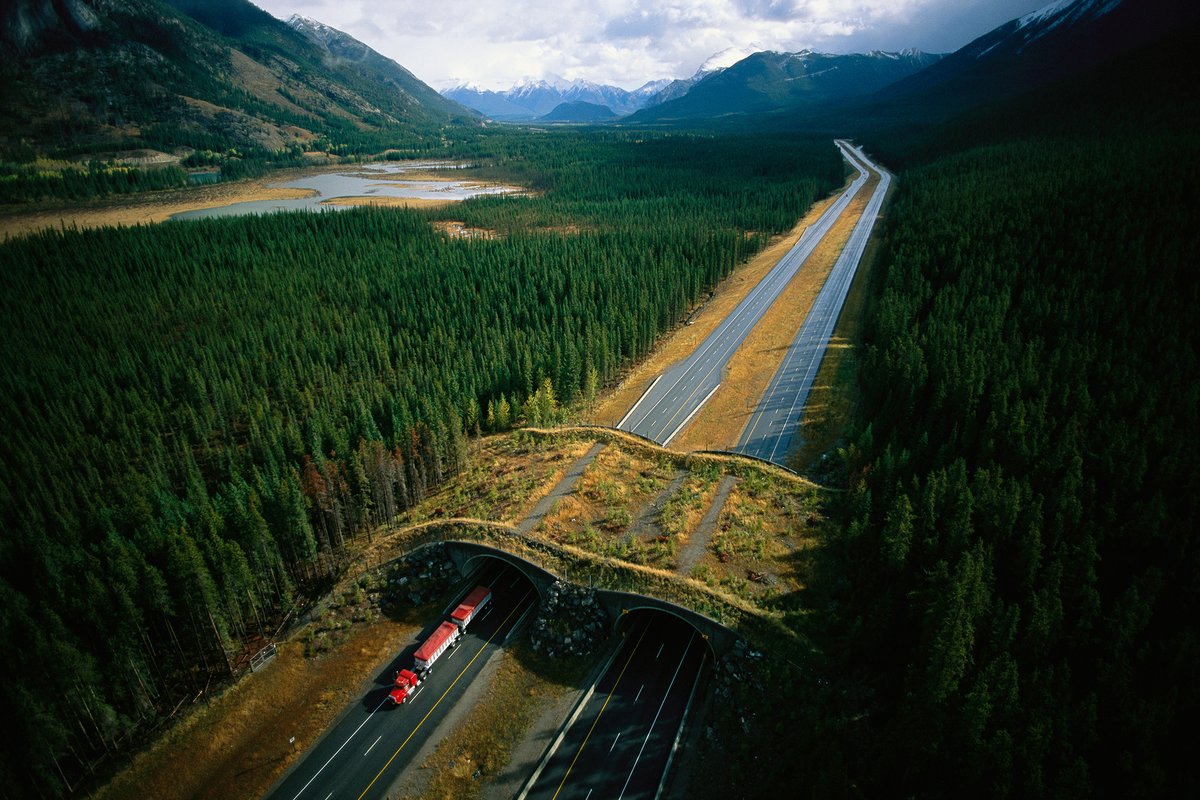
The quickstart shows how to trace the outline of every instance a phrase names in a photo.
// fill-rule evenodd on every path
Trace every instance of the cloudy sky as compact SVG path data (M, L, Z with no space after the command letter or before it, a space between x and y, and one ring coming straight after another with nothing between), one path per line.
M315 0L251 0L282 20L299 13L343 30L408 68L424 81L440 89L465 82L492 89L504 89L529 78L582 78L632 89L652 79L690 76L710 55L727 49L795 51L806 48L836 53L915 48L932 52L950 52L1003 22L1045 5L1047 0Z

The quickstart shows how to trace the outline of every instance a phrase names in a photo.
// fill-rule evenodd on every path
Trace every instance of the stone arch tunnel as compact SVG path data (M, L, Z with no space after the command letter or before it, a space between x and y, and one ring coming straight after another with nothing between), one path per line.
M730 650L739 637L737 633L703 614L658 598L628 592L596 588L597 600L607 613L614 631L619 630L628 614L637 611L656 611L673 616L691 625L702 635L715 656L719 657ZM527 560L506 551L476 542L446 541L444 545L448 556L462 575L467 576L478 567L484 559L497 559L514 567L527 577L544 599L554 582L564 579Z

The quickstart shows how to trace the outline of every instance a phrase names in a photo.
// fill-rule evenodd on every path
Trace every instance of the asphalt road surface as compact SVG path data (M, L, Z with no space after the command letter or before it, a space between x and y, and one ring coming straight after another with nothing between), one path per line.
M664 777L694 688L709 658L706 641L689 625L667 614L651 613L633 622L611 663L553 751L518 798L522 800L653 800Z
M862 255L875 223L890 182L890 175L868 160L859 149L847 145L854 158L879 173L881 178L836 263L767 389L747 423L735 451L782 464L796 442L802 413Z
M867 174L848 153L847 144L838 141L838 145L849 162L859 170L859 174L846 190L802 235L793 247L687 359L673 366L656 379L617 427L640 435L664 445L668 444L695 415L720 384L722 372L732 355L807 259L866 181Z
M329 800L334 797L355 800L386 797L389 786L410 762L450 708L454 706L494 652L537 601L535 588L516 570L498 563L482 568L473 580L458 591L441 617L431 621L418 640L404 650L380 675L374 687L354 704L268 793L270 800ZM480 583L493 588L493 602L470 625L458 644L436 661L414 697L401 706L393 706L387 698L395 670L412 665L412 653L472 587Z

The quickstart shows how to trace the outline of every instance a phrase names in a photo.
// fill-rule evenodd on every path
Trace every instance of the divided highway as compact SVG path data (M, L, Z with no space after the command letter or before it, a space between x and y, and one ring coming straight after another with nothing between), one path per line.
M525 577L513 568L496 563L481 570L470 584L457 595L447 612L478 582L491 587L494 599L471 624L457 645L439 659L413 697L402 706L393 706L387 698L395 668L410 667L416 642L391 664L375 687L349 709L266 796L272 800L327 800L331 797L357 799L386 797L391 784L410 762L447 713L457 703L488 660L535 604L538 593ZM421 633L420 642L445 618L444 614Z
M838 141L837 146L859 174L841 196L802 235L795 245L687 359L673 366L656 379L617 427L666 445L681 431L719 386L722 372L732 355L807 259L867 180L868 174L849 154L847 143Z
M800 329L790 346L779 368L748 422L735 451L781 464L792 446L799 428L801 414L811 390L822 359L890 184L890 175L872 162L856 147L845 145L843 152L848 148L861 163L877 172L880 179L863 213ZM862 171L864 167L856 163L855 167Z
M522 800L646 800L655 798L668 767L689 702L708 658L708 645L692 626L665 614L652 613L634 621L604 674L518 797Z

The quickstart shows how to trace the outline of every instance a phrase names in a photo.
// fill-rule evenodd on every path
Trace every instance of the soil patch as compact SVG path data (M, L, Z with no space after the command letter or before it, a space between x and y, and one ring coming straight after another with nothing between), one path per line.
M464 222L453 220L439 220L432 223L434 228L453 238L480 239L497 239L499 235L495 230L467 227Z

